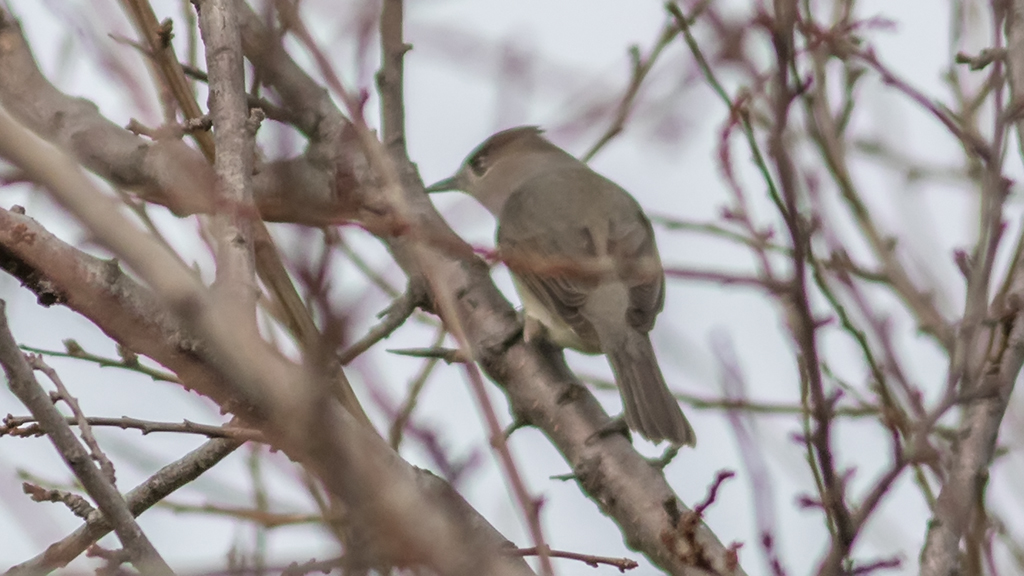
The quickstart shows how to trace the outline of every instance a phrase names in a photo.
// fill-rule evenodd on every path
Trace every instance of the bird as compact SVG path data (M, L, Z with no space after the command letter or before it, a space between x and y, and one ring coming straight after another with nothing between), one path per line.
M696 435L663 378L649 336L665 299L665 277L650 220L629 193L544 137L538 126L520 126L495 133L471 152L454 175L425 188L428 193L456 190L470 194L497 219L496 252L508 268L524 308L524 341L540 337L559 347L574 349L587 354L605 354L608 359L621 395L626 425L653 443L668 441L675 446L695 446Z

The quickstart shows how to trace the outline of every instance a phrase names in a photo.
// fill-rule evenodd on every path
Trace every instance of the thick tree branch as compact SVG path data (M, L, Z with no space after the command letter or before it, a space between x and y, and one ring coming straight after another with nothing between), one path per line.
M215 130L214 135L216 153L214 164L219 184L216 194L222 209L213 220L211 229L215 240L217 267L213 288L221 303L241 329L258 332L256 321L256 297L258 293L254 258L252 221L257 217L252 208L251 182L256 124L250 117L245 96L244 61L233 2L229 0L205 0L199 4L199 24L205 49L207 67L210 73L209 108Z

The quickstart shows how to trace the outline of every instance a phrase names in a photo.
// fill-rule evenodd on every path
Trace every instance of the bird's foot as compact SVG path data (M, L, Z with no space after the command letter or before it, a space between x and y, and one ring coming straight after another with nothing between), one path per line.
M523 328L523 341L528 344L535 340L542 340L546 339L547 329L537 318L527 315L523 309L518 312Z
M523 319L521 311L516 313L517 321L514 328L502 334L489 338L482 342L480 346L486 358L493 358L502 355L518 341L522 337L524 332L523 325Z
M517 321L517 329L484 345L487 355L501 355L517 342L521 338L526 345L535 342L546 342L547 328L535 318L526 314L524 310L520 309L516 311Z
M604 425L599 428L587 441L589 443L614 435L619 434L623 435L629 442L632 442L631 434L624 418L620 416L612 419Z
M649 464L658 469L664 469L667 465L671 463L679 452L681 448L679 445L670 444L659 458L645 458Z

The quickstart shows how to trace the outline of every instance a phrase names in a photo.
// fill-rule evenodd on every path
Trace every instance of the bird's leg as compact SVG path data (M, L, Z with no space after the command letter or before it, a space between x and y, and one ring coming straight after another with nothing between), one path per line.
M527 314L525 309L518 312L522 318L523 330L523 340L528 344L535 339L547 339L547 328L536 318Z
M503 353L517 341L521 337L524 342L528 344L535 339L546 340L547 329L535 318L528 315L524 309L520 309L516 311L518 329L511 332L491 345L487 346L488 353L499 354Z

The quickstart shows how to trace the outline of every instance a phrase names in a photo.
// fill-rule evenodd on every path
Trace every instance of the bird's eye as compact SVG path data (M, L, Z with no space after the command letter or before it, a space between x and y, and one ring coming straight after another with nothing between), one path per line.
M478 154L470 159L469 166L475 176L479 177L483 175L487 168L487 158L486 154Z

